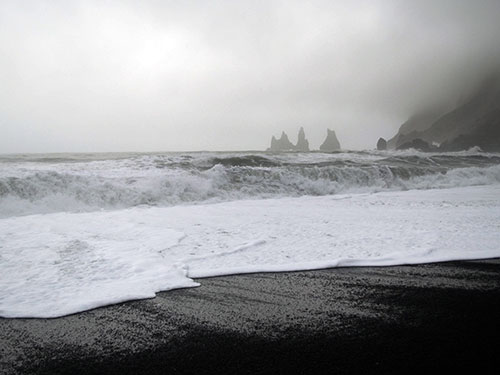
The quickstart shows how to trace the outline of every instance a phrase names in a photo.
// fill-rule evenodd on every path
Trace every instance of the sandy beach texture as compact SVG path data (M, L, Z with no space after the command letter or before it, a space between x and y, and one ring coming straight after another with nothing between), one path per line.
M431 371L456 370L498 370L500 363L500 260L454 262L413 266L348 268L304 272L251 274L204 279L201 287L160 293L156 298L114 305L56 319L0 319L0 374L156 374L213 373L249 374L348 373L392 373L413 370Z

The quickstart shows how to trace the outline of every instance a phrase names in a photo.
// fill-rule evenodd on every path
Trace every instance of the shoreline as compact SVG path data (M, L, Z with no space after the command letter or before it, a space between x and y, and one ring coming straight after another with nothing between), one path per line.
M0 374L80 374L116 373L125 374L194 373L304 373L397 372L409 369L434 370L470 368L476 370L500 365L497 353L497 344L500 331L500 258L487 260L451 262L401 266L345 268L277 273L261 273L204 278L201 287L175 290L158 293L156 298L122 303L54 319L0 319Z

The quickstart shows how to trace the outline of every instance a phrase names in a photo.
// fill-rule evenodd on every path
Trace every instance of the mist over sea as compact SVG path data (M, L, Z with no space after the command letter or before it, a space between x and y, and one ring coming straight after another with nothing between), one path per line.
M157 291L199 285L193 278L247 272L313 269L328 267L420 263L456 259L473 259L500 256L500 155L471 150L457 153L422 153L415 151L370 151L326 153L209 152L165 153L36 154L0 155L0 317L54 317L131 299L153 297Z

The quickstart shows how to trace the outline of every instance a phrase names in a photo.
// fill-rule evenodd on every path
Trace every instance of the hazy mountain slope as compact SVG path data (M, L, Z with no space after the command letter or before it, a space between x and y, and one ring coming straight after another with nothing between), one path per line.
M415 139L419 138L431 144L435 143L442 144L443 150L457 150L477 146L491 150L500 150L499 130L500 124L500 78L486 80L478 91L460 106L438 118L427 128L425 118L421 117L412 118L402 125L398 133L389 142L392 149L404 143L411 142Z
M412 116L404 123L400 127L397 134L393 137L387 141L387 149L394 149L398 146L406 142L416 138L415 133L420 132L427 129L443 114L442 111L434 110L416 114Z
M471 132L467 134L462 134L450 141L447 141L442 144L440 148L444 151L456 151L469 149L475 146L479 146L482 150L490 152L500 152L500 107L497 111L489 113L490 114L481 120L483 124L478 126Z
M421 138L429 142L435 142L440 143L452 140L461 135L472 133L481 128L489 129L490 124L494 128L493 123L499 125L500 121L500 88L497 81L491 81L482 87L469 101L443 116L438 120L428 129L423 132Z

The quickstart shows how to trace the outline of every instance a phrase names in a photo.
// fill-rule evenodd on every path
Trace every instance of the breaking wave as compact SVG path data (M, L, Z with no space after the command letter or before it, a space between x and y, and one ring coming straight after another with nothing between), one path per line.
M40 162L32 158L28 161L16 159L10 163L3 160L4 169L0 175L0 217L62 211L88 211L131 207L143 205L160 206L246 199L260 199L278 197L318 196L345 193L376 192L386 190L424 189L493 184L500 183L500 156L484 154L438 154L429 156L418 154L343 153L331 154L310 153L306 154L235 154L223 155L206 153L183 155L142 155L131 157L90 160L80 157L79 161L65 159L48 162L46 157Z

